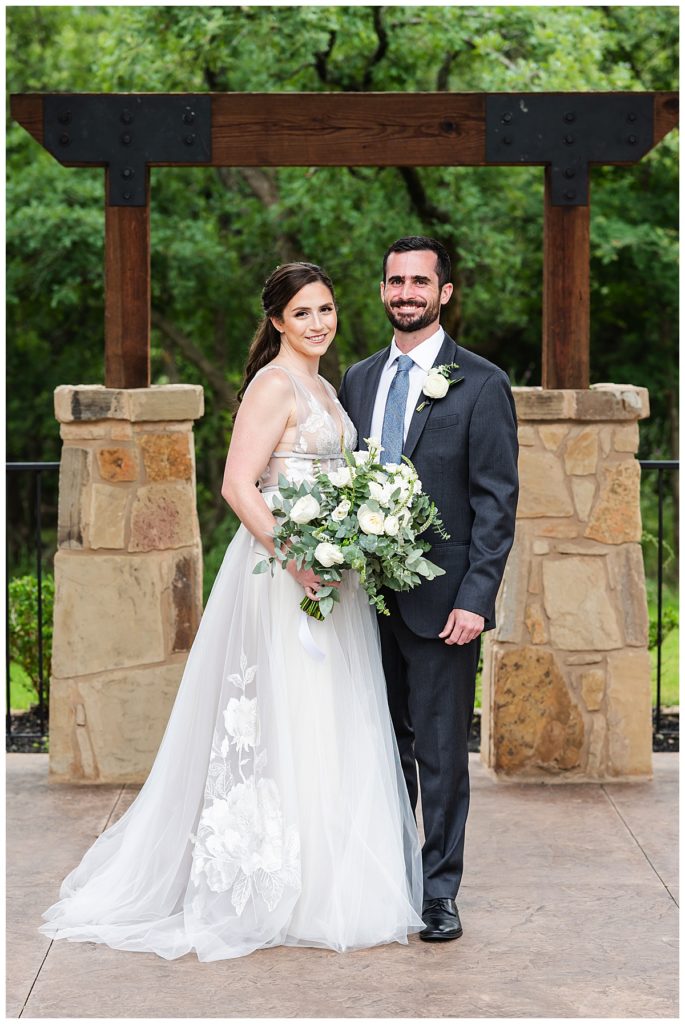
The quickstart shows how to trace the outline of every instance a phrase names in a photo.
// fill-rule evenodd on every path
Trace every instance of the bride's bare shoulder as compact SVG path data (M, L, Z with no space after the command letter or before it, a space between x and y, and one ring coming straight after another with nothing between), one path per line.
M253 401L265 401L280 396L284 397L293 394L293 386L288 372L282 367L276 364L269 364L261 368L253 378L245 392L245 400L249 395Z
M236 418L236 424L241 420L244 424L267 421L275 421L284 425L292 417L295 406L293 387L287 372L280 367L269 364L255 375L246 390Z

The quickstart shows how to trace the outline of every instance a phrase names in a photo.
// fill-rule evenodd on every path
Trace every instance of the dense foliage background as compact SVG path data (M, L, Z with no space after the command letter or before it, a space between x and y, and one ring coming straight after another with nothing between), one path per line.
M401 234L432 233L447 243L454 257L456 297L448 307L446 324L452 335L505 368L516 385L540 383L543 175L539 168L303 169L158 169L152 175L153 383L192 381L205 387L206 415L196 426L199 508L209 584L234 526L219 493L235 395L259 307L261 285L273 266L289 258L305 258L325 265L337 284L342 319L335 352L324 369L333 380L346 365L389 341L389 328L377 295L380 256L387 243ZM364 91L669 90L677 87L677 7L558 7L227 7L14 7L7 8L8 91ZM57 384L103 382L103 171L63 168L8 117L7 146L8 459L57 460L61 449L51 393ZM677 457L677 138L673 132L639 165L592 170L592 379L648 385L654 415L641 426L641 457ZM19 486L9 496L13 556L19 572L29 524ZM45 484L47 499L56 507L56 477Z

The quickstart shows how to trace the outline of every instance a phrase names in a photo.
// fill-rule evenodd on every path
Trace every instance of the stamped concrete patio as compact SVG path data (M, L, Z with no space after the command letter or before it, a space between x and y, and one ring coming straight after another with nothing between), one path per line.
M202 964L192 954L170 963L151 955L121 952L91 943L51 942L37 932L41 911L56 899L59 882L105 825L120 816L136 795L136 787L48 786L46 755L9 754L7 810L7 1016L11 1018L100 1017L129 1018L338 1017L677 1017L678 911L677 864L678 754L656 754L653 783L573 786L501 784L489 778L476 755L472 755L473 799L467 839L467 872L459 901L465 932L459 942L430 946L413 937L408 946L395 945L341 955L319 950L272 949L237 960Z

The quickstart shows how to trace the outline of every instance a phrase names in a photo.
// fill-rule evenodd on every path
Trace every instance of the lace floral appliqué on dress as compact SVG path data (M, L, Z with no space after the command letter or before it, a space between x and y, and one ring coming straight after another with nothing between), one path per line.
M249 898L261 897L269 911L275 910L288 886L298 891L300 887L300 851L298 831L294 825L284 826L279 788L274 780L263 775L268 759L266 748L257 751L259 740L259 722L257 698L244 695L254 682L259 666L247 666L247 657L241 653L240 672L228 675L228 682L243 692L239 698L231 697L221 719L223 729L215 732L209 764L204 807L194 841L191 881L199 891L193 900L193 912L201 916L204 904L202 891L205 887L213 893L229 892L236 914L241 915Z

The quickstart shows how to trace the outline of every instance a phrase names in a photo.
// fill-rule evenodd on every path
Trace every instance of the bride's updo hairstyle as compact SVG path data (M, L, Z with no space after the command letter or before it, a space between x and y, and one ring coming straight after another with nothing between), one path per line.
M273 325L270 318L282 319L283 311L294 296L305 286L312 283L321 282L329 289L335 303L335 296L332 282L327 273L317 265L305 262L292 262L277 267L271 274L265 283L261 297L264 314L257 328L250 345L243 383L237 397L238 405L242 400L246 389L258 370L274 359L280 350L281 339L280 334Z

